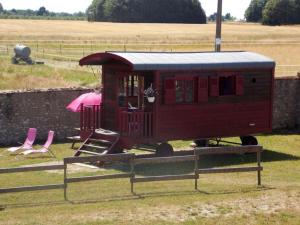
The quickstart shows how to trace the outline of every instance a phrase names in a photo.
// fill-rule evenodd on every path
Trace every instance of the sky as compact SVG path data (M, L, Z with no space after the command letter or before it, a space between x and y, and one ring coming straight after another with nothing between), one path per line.
M55 12L67 12L71 13L75 12L84 11L90 4L93 0L0 0L5 10L6 9L32 9L36 10L43 5L47 10ZM244 18L244 13L249 4L251 0L223 0L223 14L228 13L240 19ZM201 3L207 15L208 16L217 11L217 0L200 0Z

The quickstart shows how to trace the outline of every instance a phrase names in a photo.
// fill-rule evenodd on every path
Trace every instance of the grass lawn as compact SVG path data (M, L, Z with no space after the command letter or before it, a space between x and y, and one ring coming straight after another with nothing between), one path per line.
M85 86L94 86L99 83L99 79L98 75L94 76L92 72L87 70L86 71L79 68L60 68L59 66L39 65L35 65L31 66L27 65L14 65L10 63L10 58L7 56L0 56L0 90L15 89L20 89L57 88L62 87Z
M128 179L100 181L72 184L68 188L69 202L63 201L63 190L43 191L8 194L0 194L0 224L132 224L254 224L299 224L300 218L300 133L277 134L258 136L259 143L265 148L262 158L264 170L262 174L262 187L256 187L256 173L243 173L204 175L200 176L199 183L199 191L194 191L193 180L135 184L136 196L130 194L130 185ZM59 171L49 171L0 175L0 188L11 186L56 183L62 183L63 173ZM203 157L199 162L200 168L245 165L254 165L256 159L253 154L242 155ZM155 167L148 165L140 165L137 169L137 175L181 174L193 171L193 162L161 165ZM9 156L2 147L0 151L0 168L13 167L43 163L58 160L45 156L35 156L26 158ZM90 170L70 171L69 176L74 176L118 173L130 170L126 164L108 165L103 168L96 170ZM64 157L71 156L70 144L53 144L53 150L59 161ZM187 146L191 142L185 141L177 141L172 143L174 147L181 148ZM233 138L227 140L238 141Z

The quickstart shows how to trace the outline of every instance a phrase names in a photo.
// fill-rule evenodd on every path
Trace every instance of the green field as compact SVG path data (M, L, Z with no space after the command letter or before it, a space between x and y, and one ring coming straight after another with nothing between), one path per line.
M84 21L1 20L0 27L0 72L1 82L0 89L13 89L42 88L48 85L43 84L48 82L50 87L57 86L69 87L74 86L93 85L97 80L90 68L82 68L77 65L80 58L92 53L106 51L209 51L214 50L215 24L137 24L115 23L91 23ZM257 24L235 23L224 23L223 28L223 41L222 50L232 51L241 50L257 52L273 58L276 62L276 76L295 76L300 70L300 26L264 26ZM10 59L13 54L13 46L18 43L22 43L31 47L33 59L46 62L46 66L33 66L27 69L21 66L10 66ZM26 81L14 86L13 80L23 77ZM38 77L41 70L45 74L52 74L52 76L44 77L42 81ZM94 68L94 72L100 69Z
M193 181L154 182L135 185L136 196L130 194L130 185L128 179L108 181L101 181L73 184L68 187L69 202L63 201L63 190L5 194L0 194L0 224L73 224L77 225L90 224L227 224L300 224L300 135L296 133L289 133L285 134L277 133L278 134L258 136L258 140L265 150L262 157L264 170L262 174L262 187L256 187L256 173L242 173L207 175L200 176L199 183L199 191L195 191ZM33 172L17 174L0 175L0 187L61 183L63 178L62 172ZM200 167L218 167L255 165L256 157L251 154L242 155L203 157L199 162ZM192 173L193 169L193 163L179 163L156 166L140 165L137 169L137 175L148 175ZM0 167L14 167L55 161L57 160L46 156L21 157L9 156L3 147L0 151ZM128 171L129 167L123 164L107 165L103 168L98 170L70 170L69 176L74 177L84 175L108 174ZM69 149L70 144L57 144L53 146L53 150L59 160L74 153ZM177 141L172 144L178 148L187 147L189 142ZM228 139L232 141L237 141L237 139Z

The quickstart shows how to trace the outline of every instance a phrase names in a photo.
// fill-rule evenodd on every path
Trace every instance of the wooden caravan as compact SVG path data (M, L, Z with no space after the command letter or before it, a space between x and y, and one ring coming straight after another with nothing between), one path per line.
M197 139L234 136L247 136L260 133L271 132L272 128L272 108L275 62L267 57L251 52L217 52L183 53L128 52L104 52L90 55L80 60L80 65L102 65L103 104L101 108L101 128L114 131L120 135L118 146L122 148L129 148L138 143L163 143L170 140ZM152 95L147 97L149 88Z

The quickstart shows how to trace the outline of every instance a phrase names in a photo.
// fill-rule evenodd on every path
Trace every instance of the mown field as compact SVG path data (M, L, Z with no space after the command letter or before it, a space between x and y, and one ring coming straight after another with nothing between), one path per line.
M262 158L264 170L262 174L262 187L256 187L256 173L243 173L204 175L200 176L199 185L199 191L195 191L193 181L154 182L135 185L136 196L130 194L130 185L128 179L108 181L99 181L74 184L70 185L68 191L69 201L63 201L63 190L5 194L0 194L0 224L11 225L19 224L26 225L70 224L74 225L109 224L206 224L210 225L223 224L243 225L248 224L287 224L298 225L300 220L300 134L295 133L276 134L259 136L258 140L264 147ZM0 188L15 186L34 185L54 183L61 183L63 178L63 172L56 171L12 174L0 174ZM8 155L4 148L0 148L0 168L39 164L47 162L53 163L73 154L69 144L55 144L52 149L58 159L38 155L24 158ZM203 157L198 163L201 168L213 167L244 166L255 165L256 157L252 154L240 155ZM194 164L188 163L167 164L158 166L140 165L137 169L137 175L142 176L149 175L176 174L193 172ZM121 164L116 165L108 165L98 170L81 167L81 170L73 170L69 167L69 176L73 177L82 176L119 173L129 170L128 166ZM171 143L178 148L187 147L189 142L178 141ZM226 139L232 141L237 141L237 139Z
M93 76L92 70L88 68L80 68L77 64L80 58L91 53L113 50L124 51L210 51L214 49L215 24L198 25L180 24L134 24L112 23L89 23L85 21L59 21L15 20L1 20L0 27L0 76L3 80L0 89L12 89L27 88L29 85L12 85L11 80L23 77L24 83L29 83L32 88L46 87L36 76L41 69L50 74L55 74L54 78L49 77L44 81L51 86L79 86L96 83L98 78ZM258 24L226 23L223 26L223 43L222 50L242 50L258 52L274 59L277 63L276 76L295 76L300 70L300 26L262 26ZM23 66L10 66L10 58L13 53L13 46L17 43L22 43L32 47L32 58L46 62L46 66L34 66L29 69ZM69 79L68 73L78 74L78 79ZM32 75L23 71L32 71Z

